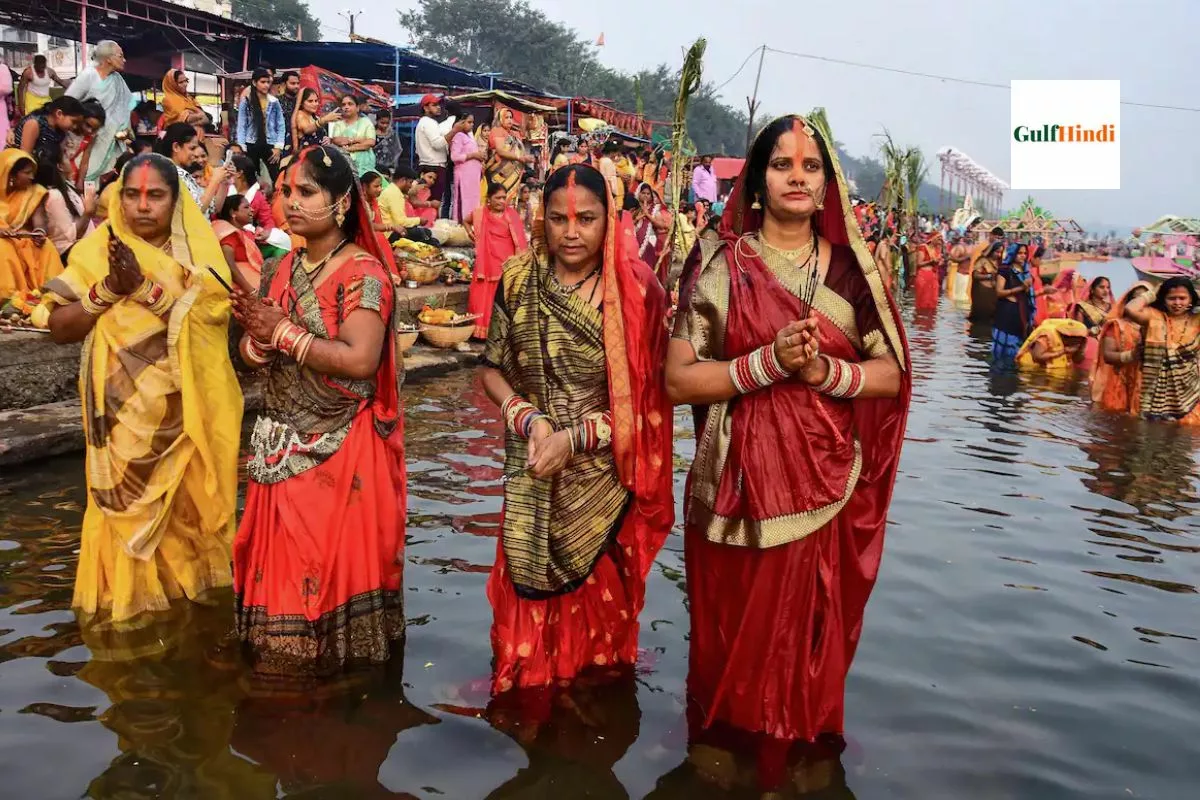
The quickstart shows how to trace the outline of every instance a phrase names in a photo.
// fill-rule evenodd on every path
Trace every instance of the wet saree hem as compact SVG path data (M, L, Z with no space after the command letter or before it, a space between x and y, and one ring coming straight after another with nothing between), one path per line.
M239 636L251 649L256 672L292 676L321 676L336 673L353 664L382 664L391 657L392 643L404 638L405 628L401 590L377 589L350 597L343 603L313 619L301 614L271 614L266 607L245 605L242 595L236 599L236 628Z

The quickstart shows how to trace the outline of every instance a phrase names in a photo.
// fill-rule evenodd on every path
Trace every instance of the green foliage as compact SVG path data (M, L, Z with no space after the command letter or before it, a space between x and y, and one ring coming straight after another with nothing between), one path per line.
M319 21L312 16L307 3L302 0L232 0L232 17L236 20L269 30L276 31L286 36L295 37L299 25L304 41L319 41L321 34Z
M502 73L505 78L522 81L556 94L587 97L602 100L622 110L634 110L641 106L647 119L664 122L671 121L679 83L678 69L664 64L632 75L608 68L600 62L596 48L573 31L520 0L419 0L416 10L400 13L401 23L412 34L417 50L440 60L459 59L458 63L469 69ZM717 98L711 83L702 83L690 99L687 117L689 135L700 151L741 156L744 148L747 116L725 105Z

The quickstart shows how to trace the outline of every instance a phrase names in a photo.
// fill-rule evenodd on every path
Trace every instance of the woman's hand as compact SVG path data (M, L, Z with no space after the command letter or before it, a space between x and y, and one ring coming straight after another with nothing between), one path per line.
M819 341L817 337L817 320L810 318L805 320L792 322L778 333L774 344L775 356L786 371L793 374L814 368L814 363L819 364Z
M539 420L530 436L527 469L537 478L549 478L561 471L572 457L569 431L553 432L549 422L545 420Z
M144 280L144 276L133 252L124 242L114 235L110 235L108 248L109 266L109 274L105 279L105 283L108 289L117 295L124 296L131 294L139 288Z
M237 320L251 337L262 343L270 343L277 325L287 316L282 309L272 301L259 299L240 288L235 288L231 296L233 304L232 313Z

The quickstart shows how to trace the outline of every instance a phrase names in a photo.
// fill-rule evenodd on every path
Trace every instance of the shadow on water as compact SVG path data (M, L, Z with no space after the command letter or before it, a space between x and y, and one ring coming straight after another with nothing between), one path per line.
M1197 433L1093 411L1080 382L991 373L987 361L990 333L944 303L936 312L908 317L915 383L913 409L891 513L887 552L848 687L845 748L798 751L783 796L813 798L961 798L984 800L1186 796L1194 784L1193 716L1185 700L1200 688L1200 617L1196 613L1200 484ZM131 661L110 660L111 644L82 635L69 608L83 506L82 459L69 457L6 472L0 480L0 761L7 797L34 798L655 798L751 798L751 764L688 738L685 710L688 626L679 524L650 573L637 674L596 677L554 697L549 722L535 728L521 723L520 708L488 707L490 613L483 588L498 545L503 426L469 373L456 373L411 386L407 412L410 501L405 588L409 635L392 674L356 674L338 686L267 687L248 674L229 638L230 600L181 610L163 623L154 655ZM688 411L676 416L676 496L694 448Z

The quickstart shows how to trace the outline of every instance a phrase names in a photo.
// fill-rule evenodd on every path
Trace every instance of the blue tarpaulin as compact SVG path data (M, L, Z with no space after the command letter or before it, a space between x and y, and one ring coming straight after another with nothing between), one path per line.
M398 70L399 83L483 90L495 89L524 95L547 96L545 92L519 82L487 75L458 67L416 54L409 50L382 44L359 42L310 42L280 41L260 39L250 41L250 65L267 64L276 68L292 68L313 65L357 80L394 81Z

